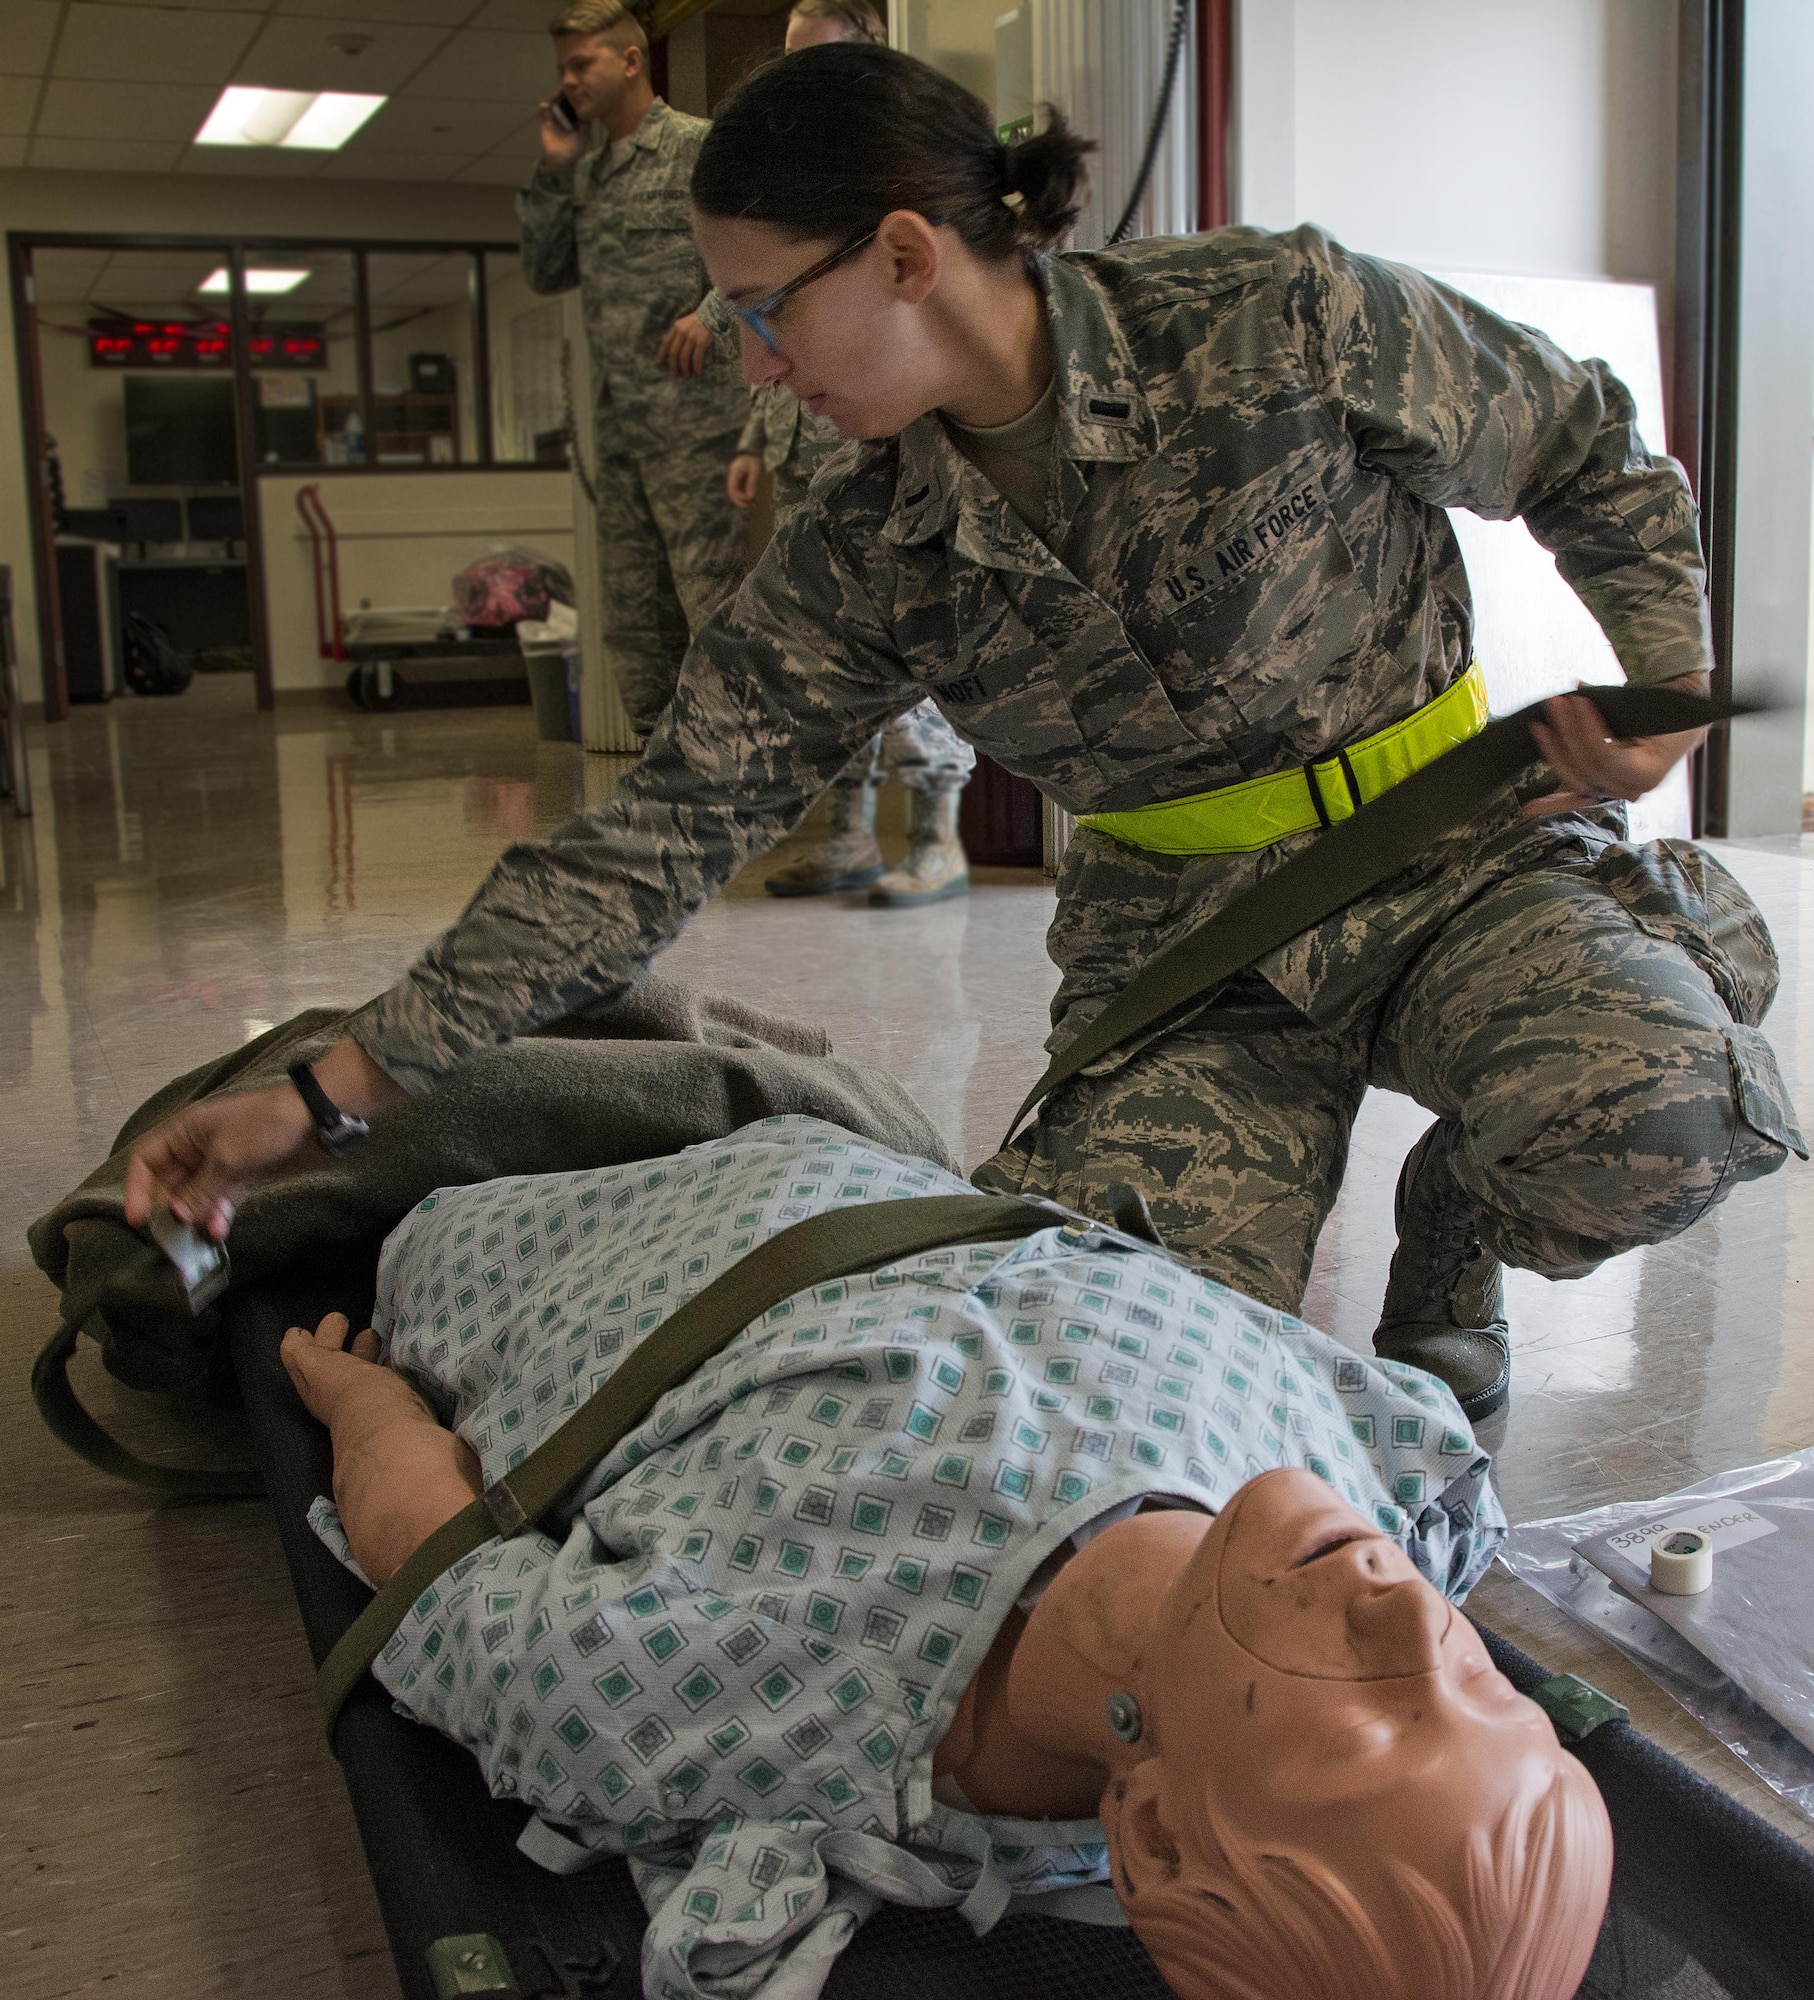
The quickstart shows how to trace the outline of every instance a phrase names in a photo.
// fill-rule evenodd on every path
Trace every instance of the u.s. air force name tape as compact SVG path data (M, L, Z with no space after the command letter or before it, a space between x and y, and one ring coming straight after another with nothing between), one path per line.
M1666 1595L1689 1596L1702 1593L1710 1587L1713 1574L1713 1545L1709 1536L1694 1529L1678 1529L1659 1538L1650 1545L1650 1583L1653 1590Z

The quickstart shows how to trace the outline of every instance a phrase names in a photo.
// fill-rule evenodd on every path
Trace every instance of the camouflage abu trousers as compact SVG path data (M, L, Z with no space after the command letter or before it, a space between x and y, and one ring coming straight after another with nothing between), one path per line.
M848 789L881 782L884 776L892 777L907 790L935 794L961 792L975 768L975 752L956 732L930 699L887 724L833 782Z
M1232 1285L1287 1311L1301 1303L1318 1235L1340 1187L1352 1122L1368 1084L1406 1093L1444 1122L1444 1150L1484 1240L1504 1262L1555 1277L1583 1276L1608 1256L1679 1233L1739 1183L1777 1170L1790 1149L1807 1156L1772 1049L1756 1027L1775 993L1777 961L1760 913L1720 864L1686 843L1614 844L1595 853L1562 847L1540 865L1498 880L1451 913L1384 991L1314 1023L1250 970L1179 1027L1093 1065L1055 1091L1035 1126L971 1177L983 1189L1049 1194L1082 1211L1105 1215L1105 1187L1120 1180L1141 1189L1169 1246Z
M639 733L650 731L670 701L689 640L741 582L747 522L725 492L725 469L737 443L735 430L701 443L683 443L657 457L634 460L600 454L595 475L601 580L601 639L627 713Z

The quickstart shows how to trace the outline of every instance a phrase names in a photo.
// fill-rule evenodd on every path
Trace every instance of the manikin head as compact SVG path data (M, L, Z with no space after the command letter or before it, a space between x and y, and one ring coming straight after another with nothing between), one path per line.
M765 315L773 343L746 326L740 335L744 374L754 384L785 382L809 409L828 418L847 437L883 437L952 400L969 346L964 328L1001 316L1002 292L1018 288L1028 309L1038 301L1026 267L1029 254L1060 242L1077 218L1087 148L1055 115L1045 130L1010 147L1001 144L982 101L927 64L864 40L838 39L801 49L756 71L719 107L691 180L696 238L712 282L735 306L755 306L830 257L839 260Z
M647 36L638 18L621 0L570 0L550 23L563 93L581 120L595 120L610 130L633 112L639 114L652 99Z
M1404 1553L1310 1473L1283 1469L1250 1481L1219 1516L1167 1594L1131 1672L1144 1726L1102 1802L1116 1889L1136 1931L1183 2000L1568 2000L1586 1968L1607 1902L1612 1850L1610 1823L1592 1778L1560 1747L1548 1718L1498 1673L1469 1622L1418 1574Z
M796 0L789 13L785 34L785 53L793 54L804 48L841 40L868 42L875 45L887 45L887 32L882 17L870 0Z

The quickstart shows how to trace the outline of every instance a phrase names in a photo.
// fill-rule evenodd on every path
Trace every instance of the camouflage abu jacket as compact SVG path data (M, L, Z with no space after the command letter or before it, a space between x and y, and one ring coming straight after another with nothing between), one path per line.
M616 164L604 142L570 169L539 167L518 198L524 276L532 290L546 295L580 288L592 368L599 450L612 456L639 456L737 431L747 415L747 393L733 359L715 345L699 378L672 377L654 359L661 339L676 319L695 310L710 286L692 236L689 181L708 123L673 110L659 98L639 123L628 156Z
M749 577L691 647L670 712L614 796L540 842L507 850L456 925L351 1024L360 1043L407 1088L422 1090L472 1052L621 989L743 863L784 835L878 725L930 695L959 733L1073 813L1138 806L1289 767L1387 726L1446 688L1471 657L1470 592L1444 507L1524 519L1605 629L1630 679L1655 684L1709 664L1696 516L1680 467L1645 450L1624 385L1418 273L1348 252L1309 226L1282 236L1244 229L1039 260L1057 354L1060 416L1047 542L1037 539L928 416L895 437L838 450ZM1292 842L1253 855L1169 858L1083 833L1068 852L1050 948L1066 977L1053 1008L1061 1043L1158 948L1280 862ZM1501 801L1407 872L1261 963L1273 985L1312 1015L1383 978L1456 903L1555 843L1615 839L1617 821L1523 822Z

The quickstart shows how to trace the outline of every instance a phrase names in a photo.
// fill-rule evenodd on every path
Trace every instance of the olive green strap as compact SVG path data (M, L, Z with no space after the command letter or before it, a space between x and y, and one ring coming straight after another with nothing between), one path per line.
M1057 1086L1131 1037L1212 989L1404 868L1439 838L1477 813L1485 801L1540 757L1530 726L1544 715L1541 701L1495 722L1320 834L1206 920L1151 958L1079 1036L1058 1053L1015 1115L1004 1144L1010 1144L1025 1118ZM1626 738L1673 734L1751 713L1745 706L1675 689L1609 686L1583 689L1615 736Z
M196 1470L144 1462L111 1436L80 1403L66 1373L82 1329L99 1309L108 1292L129 1271L141 1265L156 1266L163 1262L161 1253L150 1244L141 1244L125 1261L112 1265L102 1282L65 1304L61 1324L34 1361L31 1379L32 1397L45 1424L62 1443L100 1470L142 1486L170 1499L203 1500L252 1497L265 1492L263 1480L255 1470Z
M429 1537L379 1591L333 1648L317 1675L317 1699L331 1743L341 1707L412 1605L444 1570L495 1536L514 1536L533 1526L672 1390L775 1304L811 1287L945 1245L1012 1240L1072 1219L1053 1206L1013 1197L953 1194L843 1207L800 1221L745 1254L634 1348L584 1406L525 1460Z

